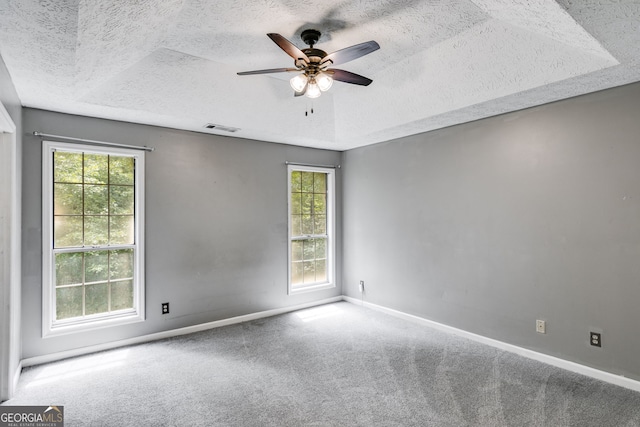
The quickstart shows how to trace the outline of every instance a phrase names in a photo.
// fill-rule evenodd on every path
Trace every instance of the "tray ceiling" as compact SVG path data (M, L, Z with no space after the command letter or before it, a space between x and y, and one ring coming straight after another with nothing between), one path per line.
M437 1L330 0L211 1L198 0L72 1L0 0L0 50L24 106L81 115L319 148L344 150L453 125L640 80L640 1L469 0ZM293 60L265 35L271 32L279 33L301 48L306 47L298 35L309 27L323 32L317 47L329 52L369 40L377 40L381 49L339 67L373 79L371 86L363 87L338 82L318 99L294 98L286 74L236 76L239 71L293 66ZM203 127L209 122L240 129L233 133Z

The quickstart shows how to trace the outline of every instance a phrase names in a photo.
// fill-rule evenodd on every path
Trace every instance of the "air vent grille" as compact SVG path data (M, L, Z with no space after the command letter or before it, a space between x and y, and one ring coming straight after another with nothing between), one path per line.
M232 127L220 125L219 124L207 123L204 127L204 128L209 129L214 129L227 132L231 132L231 133L239 131L241 129Z

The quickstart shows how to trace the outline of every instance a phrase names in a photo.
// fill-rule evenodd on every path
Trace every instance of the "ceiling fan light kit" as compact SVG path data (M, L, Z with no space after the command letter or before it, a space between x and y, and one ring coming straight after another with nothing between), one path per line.
M281 68L250 71L236 73L240 75L249 75L288 72L294 72L299 73L290 80L290 85L293 89L295 97L305 95L310 98L317 98L325 91L330 89L334 80L357 85L368 86L373 80L341 69L329 68L330 66L351 61L379 49L378 42L370 41L351 46L328 54L324 51L313 47L322 35L318 30L308 29L301 32L301 38L310 47L300 50L280 34L274 33L267 34L278 46L294 59L295 68Z
M307 97L312 98L316 98L320 96L321 95L321 91L318 86L315 82L310 80L305 93Z
M318 86L321 91L326 91L331 87L333 83L333 79L328 75L324 73L320 73L315 79Z
M292 88L293 88L295 92L302 92L305 88L308 83L308 81L307 77L303 74L300 74L295 76L290 80L290 84Z

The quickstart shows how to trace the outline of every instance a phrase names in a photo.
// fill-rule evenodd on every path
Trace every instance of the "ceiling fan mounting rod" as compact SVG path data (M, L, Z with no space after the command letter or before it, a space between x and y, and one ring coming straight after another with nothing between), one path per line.
M301 32L301 38L304 42L306 44L310 45L311 49L316 44L319 39L321 35L320 31L313 29L308 29Z

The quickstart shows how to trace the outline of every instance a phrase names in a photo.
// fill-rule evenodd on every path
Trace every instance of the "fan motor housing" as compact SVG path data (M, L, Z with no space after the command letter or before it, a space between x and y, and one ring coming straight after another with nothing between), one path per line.
M302 51L311 61L312 62L319 62L326 56L327 56L326 52L322 50L314 48L304 48L306 49L302 49ZM315 61L314 58L318 58Z

